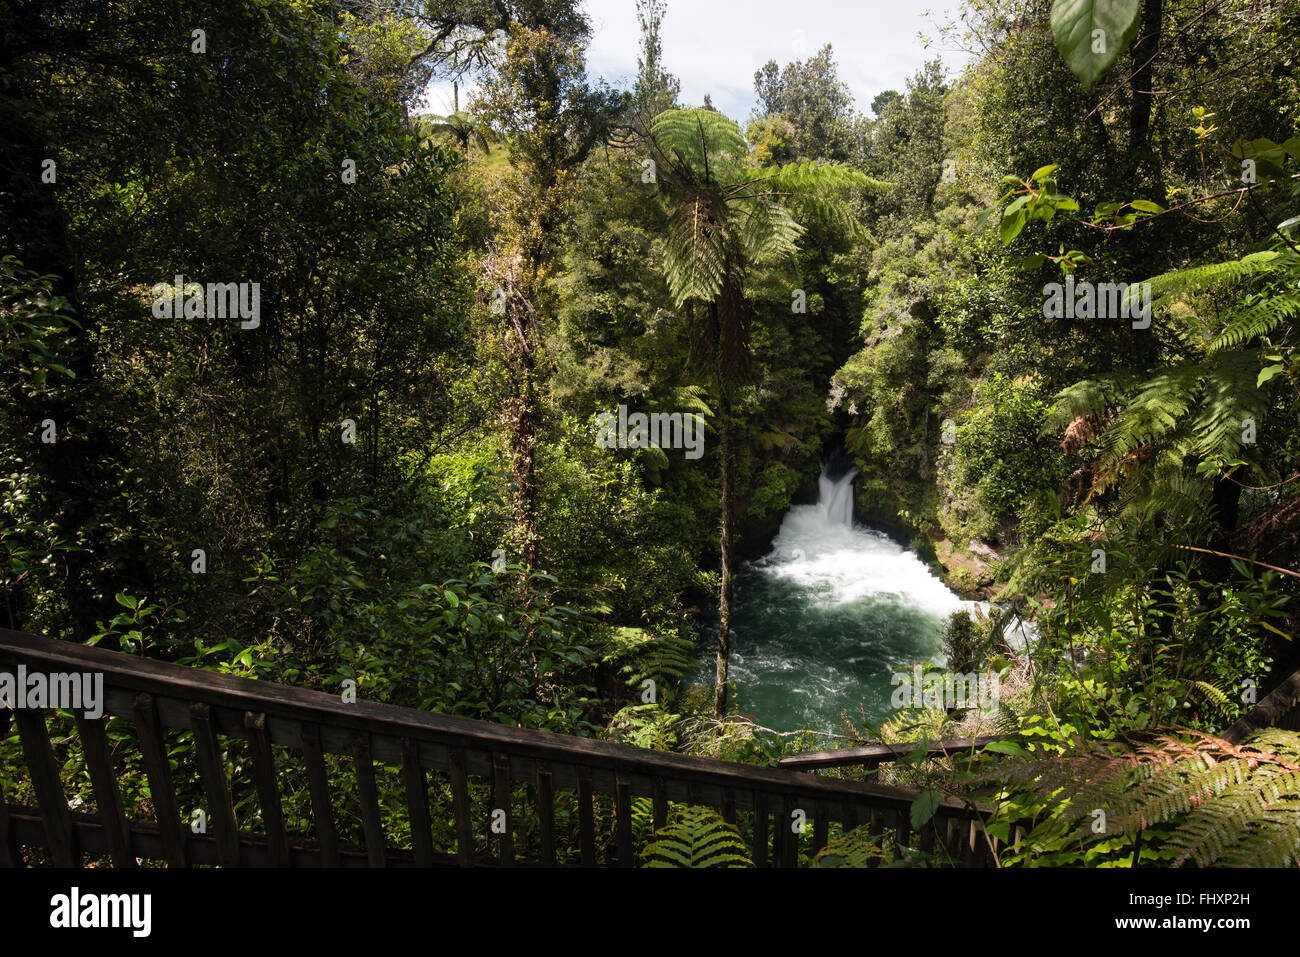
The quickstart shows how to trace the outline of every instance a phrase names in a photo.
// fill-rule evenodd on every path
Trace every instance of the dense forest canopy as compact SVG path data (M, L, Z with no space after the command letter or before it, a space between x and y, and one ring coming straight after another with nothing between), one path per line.
M1130 790L1122 839L1092 840L1083 800L1064 800L1081 766L1100 789L1123 756L1196 779L1216 736L1295 670L1300 548L1300 3L1253 0L967 0L943 37L975 52L960 74L934 60L868 103L854 101L832 45L755 71L753 114L730 117L684 97L664 58L665 0L627 0L642 35L635 79L616 86L587 68L591 23L578 0L0 0L0 626L218 671L513 725L766 764L803 748L992 731L1038 736L991 755L1014 806L1049 822L1027 862L1296 862L1300 823L1272 818L1211 854L1196 843L1196 814L1152 816ZM997 673L1005 690L992 715L915 706L868 725L849 701L839 737L761 727L729 672L740 569L765 554L791 505L814 501L822 468L837 457L856 470L854 515L911 547L961 597L993 602L953 617L943 635L948 669ZM919 762L887 772L928 794L974 786L947 764ZM422 110L433 82L457 84L451 113ZM1012 617L1034 622L1034 641L1015 648L1004 637ZM1238 816L1256 813L1226 785L1205 785ZM1297 742L1270 738L1266 749L1292 770Z

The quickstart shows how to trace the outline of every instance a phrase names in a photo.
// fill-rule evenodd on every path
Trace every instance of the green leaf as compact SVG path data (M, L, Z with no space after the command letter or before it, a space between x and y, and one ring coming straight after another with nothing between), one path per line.
M1137 210L1154 214L1164 212L1164 208L1158 204L1154 202L1146 200L1135 200L1130 203L1131 207Z
M1140 0L1054 0L1050 16L1051 26L1058 50L1073 73L1089 88L1110 68L1136 37L1140 20Z
M460 600L455 592L448 589L444 591L444 597L448 605L453 608L458 607Z
M934 789L927 789L919 793L912 803L910 816L912 828L917 829L930 820L941 803L942 797L941 793Z
M1004 246L1010 244L1022 230L1026 221L1026 214L1024 210L1020 209L1009 215L1004 215L999 228L999 235Z
M1042 183L1046 177L1059 168L1059 164L1052 164L1041 167L1032 174L1032 180Z
M124 593L118 593L114 596L117 603L125 607L134 611L138 607L139 601Z
M1024 756L1026 753L1023 747L1013 742L1007 741L995 741L987 744L983 750L1010 756Z
M1276 375L1284 370L1284 366L1280 364L1275 364L1264 368L1260 371L1257 381L1257 387L1261 386Z
M1004 212L1004 216L1014 213L1022 208L1035 197L1027 194L1019 197L1009 204Z

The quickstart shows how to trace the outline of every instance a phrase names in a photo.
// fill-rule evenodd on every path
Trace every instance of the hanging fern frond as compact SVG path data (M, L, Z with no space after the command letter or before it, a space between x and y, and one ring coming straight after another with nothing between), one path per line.
M707 302L716 299L722 288L726 263L723 213L713 192L695 189L688 201L675 205L670 216L664 257L665 277L675 305L679 307L692 298Z
M1286 267L1290 261L1297 258L1293 254L1271 251L1264 251L1248 255L1238 260L1211 264L1173 271L1150 279L1154 305L1162 305L1171 298L1188 292L1208 289L1264 274Z
M1216 351L1233 348L1257 338L1271 333L1283 323L1300 318L1300 292L1285 292L1256 302L1230 317L1224 327L1214 339L1211 348Z
M667 825L655 832L655 839L642 850L643 866L649 868L744 868L753 866L739 833L734 826L726 822L718 812L708 808L689 806L676 810Z

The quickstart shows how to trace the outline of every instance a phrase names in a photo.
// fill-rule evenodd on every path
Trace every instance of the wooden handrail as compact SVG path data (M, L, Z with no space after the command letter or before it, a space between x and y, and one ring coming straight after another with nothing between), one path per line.
M1232 744L1239 744L1257 730L1269 727L1276 727L1291 730L1300 730L1300 686L1300 671L1297 671L1262 699L1248 712L1240 718L1220 736Z
M146 856L178 865L189 863L349 864L363 858L370 864L482 863L474 838L488 829L471 802L470 779L486 779L492 800L507 813L506 831L495 836L499 863L514 862L514 793L527 784L538 812L542 864L557 863L553 815L557 791L577 792L583 862L595 860L593 802L597 794L612 798L619 864L633 864L631 799L651 798L655 825L662 825L670 801L716 807L729 821L746 811L753 823L755 863L767 863L768 822L771 816L774 863L793 864L795 842L784 838L785 822L799 808L814 829L814 847L824 844L831 819L848 826L869 822L875 834L892 827L900 847L909 839L911 790L653 750L363 701L348 703L335 695L248 679L0 629L0 672L21 666L49 673L92 672L103 674L106 712L134 724L155 807L155 821L129 821L121 810L102 721L77 717L99 814L70 816L43 721L30 712L17 711L24 758L38 799L41 828L33 827L33 809L11 804L0 815L0 864L14 864L19 843L44 845L56 863L103 850L119 865ZM166 739L168 728L193 732L192 760L199 772L212 836L191 834L177 808ZM221 767L219 735L243 740L252 763L263 834L238 831ZM285 834L273 745L299 753L306 767L315 831L313 839ZM366 849L346 846L338 839L324 755L345 755L354 764ZM409 816L412 851L387 847L380 820L375 762L400 768ZM978 814L951 797L936 811L933 830L969 861L982 860ZM452 854L434 853L428 809L428 773L446 776L453 798L457 842Z
M877 744L839 749L802 752L779 760L779 767L795 770L808 770L833 767L860 766L869 770L907 755L919 749L924 742L897 742L888 744ZM929 743L924 750L928 758L945 756L982 747L990 743L1017 737L1013 735L986 735L973 737L947 739Z

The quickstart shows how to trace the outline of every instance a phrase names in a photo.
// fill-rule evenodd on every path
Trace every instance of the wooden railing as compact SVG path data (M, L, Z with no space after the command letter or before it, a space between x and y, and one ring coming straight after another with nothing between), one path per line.
M1275 688L1221 735L1223 739L1235 744L1240 743L1256 731L1270 727L1300 732L1300 671L1297 671Z
M982 736L947 739L931 742L897 742L890 744L877 744L829 750L806 751L780 759L778 763L781 768L793 770L814 771L825 768L853 766L871 770L920 750L929 758L941 758L977 750L990 743L1017 737L1010 735L984 735Z
M878 836L890 831L896 848L916 847L967 866L990 865L998 843L985 834L978 810L947 798L917 834L910 829L912 790L664 752L361 701L349 703L329 694L245 679L0 629L0 672L102 673L105 716L94 720L75 712L75 736L66 714L30 709L0 710L0 743L16 720L22 759L4 775L37 804L10 804L0 788L0 867L39 863L78 867L89 854L126 868L148 859L174 866L390 866L563 864L635 866L648 833L666 822L671 802L713 807L751 837L755 865L795 866L799 854L823 848L832 832L865 824ZM63 784L71 778L89 782L95 807L70 808ZM450 803L451 816L430 814L430 796ZM396 775L401 786L382 790L379 777ZM130 765L133 800L123 800ZM50 721L68 727L52 741Z

